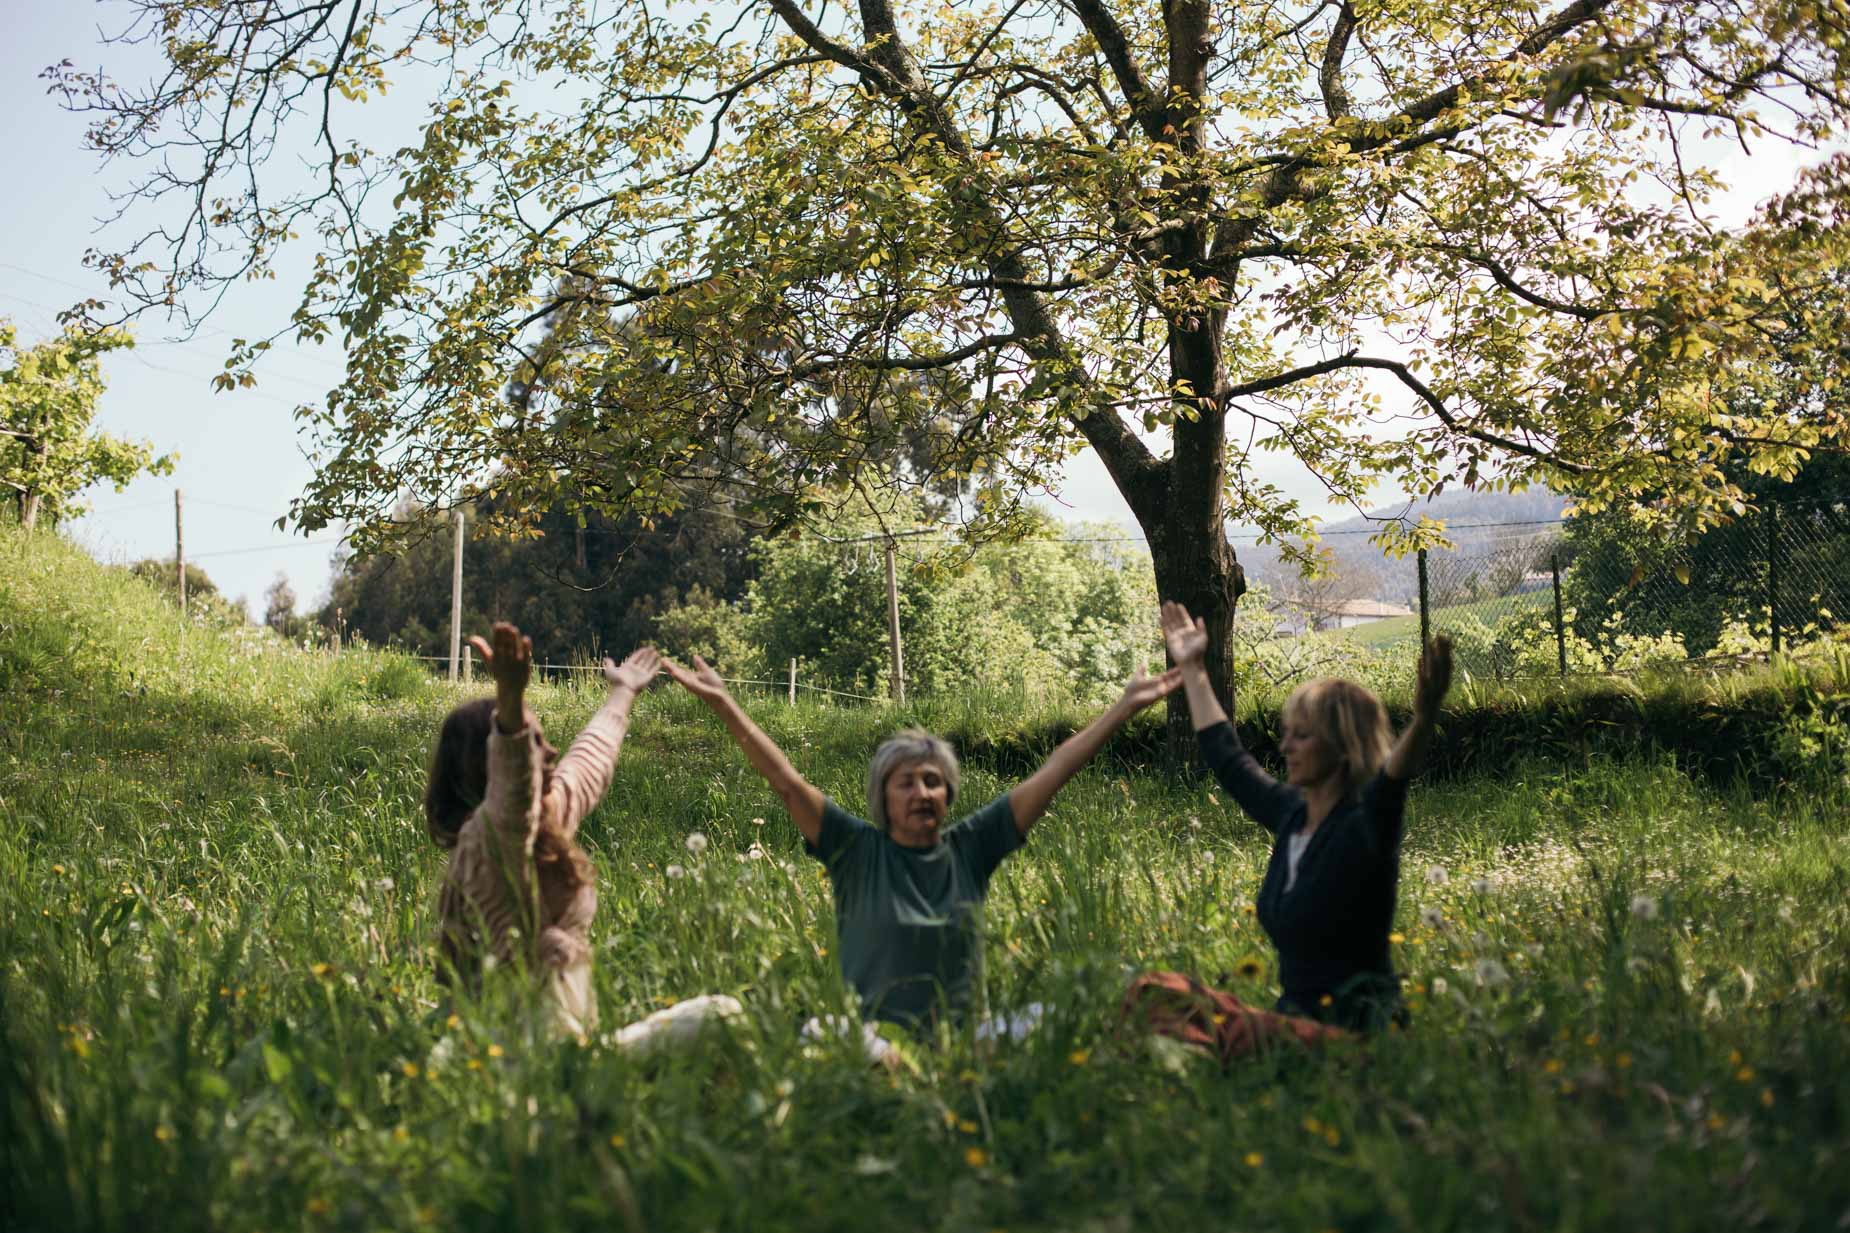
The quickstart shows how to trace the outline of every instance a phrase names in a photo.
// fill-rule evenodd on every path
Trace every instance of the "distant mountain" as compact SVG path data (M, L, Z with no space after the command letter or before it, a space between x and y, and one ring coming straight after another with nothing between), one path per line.
M1539 543L1556 534L1565 498L1552 490L1537 488L1520 493L1456 491L1443 494L1438 499L1383 507L1322 526L1322 543L1335 557L1340 589L1356 598L1406 603L1417 596L1417 569L1413 558L1389 559L1369 539L1386 519L1404 518L1416 522L1422 514L1444 522L1457 550L1446 557L1507 560L1519 576L1524 567L1522 559L1536 550ZM1278 547L1258 544L1234 531L1233 544L1250 581L1264 583L1280 594L1297 594L1305 586L1294 563L1281 561Z

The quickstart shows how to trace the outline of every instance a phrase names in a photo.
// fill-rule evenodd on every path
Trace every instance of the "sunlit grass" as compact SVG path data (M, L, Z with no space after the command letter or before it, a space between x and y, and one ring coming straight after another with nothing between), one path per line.
M1564 766L1535 758L1413 791L1396 948L1415 1011L1412 1031L1327 1055L1259 1058L1228 1071L1119 1038L1114 1008L1127 971L1184 967L1258 1001L1271 996L1272 958L1250 910L1266 846L1210 783L1169 778L1153 765L1104 762L1077 780L994 884L985 928L989 1004L1052 1006L1041 1032L986 1056L958 1037L912 1051L912 1070L875 1073L843 1046L801 1046L800 1020L843 1008L826 886L773 799L697 702L665 691L644 698L611 795L584 832L600 875L597 980L606 1029L698 992L739 996L747 1019L697 1055L646 1066L599 1046L542 1043L519 1003L448 1004L431 978L428 939L441 860L417 820L424 756L453 691L389 655L303 653L254 634L179 627L172 609L54 540L0 539L0 988L7 1180L19 1228L949 1228L1600 1228L1831 1227L1848 1208L1845 1056L1850 1055L1849 871L1840 788L1766 789L1686 776L1668 754ZM856 808L867 752L904 719L969 733L1031 732L1078 711L1019 717L992 700L930 700L904 715L765 699L751 708L814 781ZM558 685L535 695L553 739L569 738L598 701L592 689ZM973 756L963 796L971 806L1008 786L1007 767Z

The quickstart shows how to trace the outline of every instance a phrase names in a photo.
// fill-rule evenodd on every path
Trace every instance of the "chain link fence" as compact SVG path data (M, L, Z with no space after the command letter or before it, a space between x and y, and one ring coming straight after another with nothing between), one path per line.
M1646 533L1619 518L1508 525L1463 551L1424 551L1409 561L1388 563L1387 593L1411 591L1405 615L1373 616L1370 601L1350 602L1355 622L1338 621L1348 638L1371 649L1418 645L1437 632L1452 636L1458 663L1473 674L1501 679L1624 672L1683 666L1699 668L1745 662L1850 638L1850 502L1816 501L1771 505L1697 537L1681 539Z

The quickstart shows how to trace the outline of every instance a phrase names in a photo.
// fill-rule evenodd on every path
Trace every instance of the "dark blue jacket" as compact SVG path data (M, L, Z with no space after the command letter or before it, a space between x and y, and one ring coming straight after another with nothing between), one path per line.
M1275 838L1257 902L1257 917L1279 953L1280 1010L1360 1030L1370 1030L1404 1016L1387 940L1395 913L1407 783L1380 772L1336 806L1311 837L1301 857L1295 883L1287 893L1289 839L1306 824L1306 801L1302 790L1271 778L1243 746L1231 724L1226 722L1198 731L1201 759L1239 806Z

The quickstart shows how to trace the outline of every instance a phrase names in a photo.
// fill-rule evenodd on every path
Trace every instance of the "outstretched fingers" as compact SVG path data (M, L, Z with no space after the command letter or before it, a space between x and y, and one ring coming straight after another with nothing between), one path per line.
M1161 621L1165 645L1171 660L1176 666L1192 665L1202 659L1206 652L1209 641L1205 621L1191 616L1182 604L1172 601L1164 601L1161 608Z

